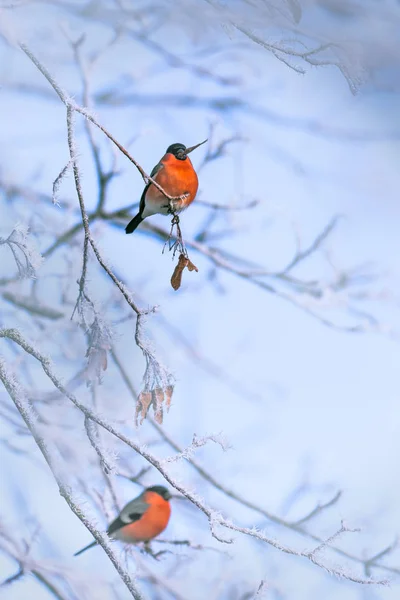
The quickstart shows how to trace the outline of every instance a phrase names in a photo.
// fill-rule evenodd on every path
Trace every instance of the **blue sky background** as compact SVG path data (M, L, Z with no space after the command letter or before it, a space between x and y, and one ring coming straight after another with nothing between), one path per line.
M296 231L307 246L336 213L344 216L323 248L336 269L345 270L361 265L379 277L363 288L374 299L358 305L377 315L381 327L358 335L331 330L300 310L229 273L218 271L215 285L209 282L210 262L191 251L200 273L185 273L182 289L175 293L168 284L173 267L170 254L161 255L162 243L140 229L133 237L100 222L92 230L110 264L124 277L141 305L159 305L159 314L148 318L147 328L159 353L178 379L172 408L163 425L167 433L186 446L193 436L222 431L233 447L225 453L211 443L195 455L220 481L275 513L295 520L342 489L342 501L309 527L321 536L333 534L343 518L350 527L362 527L362 533L345 535L339 545L357 554L373 554L392 542L399 530L400 456L399 369L400 244L399 161L400 117L395 56L399 41L392 26L399 9L386 2L394 17L379 21L380 37L365 14L354 22L354 36L385 40L384 49L364 58L375 70L355 97L336 68L313 68L302 77L236 32L230 39L208 11L197 18L204 28L200 36L194 13L171 17L157 33L157 41L186 59L222 74L240 76L240 85L222 86L180 68L169 68L144 46L125 37L106 52L90 78L92 94L111 87L115 96L133 94L137 99L122 106L95 105L96 116L122 144L129 144L129 150L148 173L170 143L180 141L191 146L207 137L212 122L216 140L235 135L241 139L229 145L226 156L200 171L200 200L233 206L257 198L256 209L221 214L214 229L230 227L234 233L216 245L272 270L280 269L294 256ZM52 182L67 160L65 110L57 98L15 89L15 84L33 85L48 93L51 88L22 52L4 42L0 46L0 147L1 181L50 194ZM289 558L259 543L237 536L228 557L205 551L182 563L180 577L174 583L185 598L199 600L208 584L211 598L237 598L228 586L256 590L262 577L273 584L265 597L275 599L275 584L282 598L395 600L400 588L365 588L334 579L296 558ZM66 506L41 460L32 462L2 446L3 482L0 492L3 517L19 533L33 515L42 525L44 534L34 549L35 558L49 558L88 582L87 598L108 598L101 578L116 578L100 548L74 560L71 555L91 537ZM5 11L8 38L25 39L65 89L80 101L80 83L60 21L76 35L85 29L88 51L104 46L111 30L102 23L85 24L59 8L33 3L14 11ZM70 212L17 198L11 205L2 200L1 236L5 237L16 222L36 225L38 248L45 252L55 231L62 231L77 220L72 176L63 184L60 196L72 200ZM236 504L204 483L184 464L173 467L177 477L238 524L261 526L270 534L299 548L314 547L310 540L296 538ZM134 431L132 402L111 365L98 392L101 409L110 417L121 419L132 436L147 444L156 438L149 424ZM186 539L216 547L203 516L182 502L176 501L165 539ZM84 363L85 340L71 323L53 323L54 339L37 338L38 346L50 352L57 343L71 343L70 360L54 361L65 378ZM218 111L138 102L144 96L191 94L201 98L235 97L248 104L245 109ZM116 157L121 174L111 184L106 206L110 211L140 198L143 180L123 156ZM209 376L163 328L163 320L183 332L193 348L241 383L244 390L238 394L221 378ZM143 358L134 346L132 322L113 327L118 350L138 387L143 373ZM95 174L81 119L77 116L79 149L87 209L93 209L97 200ZM94 458L77 430L72 474L82 471L91 489L103 489L98 472L89 467ZM64 249L45 262L39 273L40 296L57 306L57 282L45 276L65 269ZM360 322L346 314L346 294L324 297L321 314L344 324ZM3 591L4 598L18 600L34 594L35 600L46 600L50 595L28 577ZM331 15L309 2L303 25L316 31L336 31ZM301 277L329 281L333 272L321 252L299 270ZM33 335L27 315L2 301L1 322ZM91 261L89 290L101 306L112 289ZM199 230L209 210L195 205L181 219L188 240ZM81 242L68 253L72 263L70 298L81 267ZM139 488L115 476L122 503L139 492ZM150 569L168 575L168 558L160 564L140 556ZM109 144L95 132L106 163L111 154ZM210 59L202 51L219 41L222 50ZM2 556L0 564L6 578L16 566ZM2 277L13 267L1 248ZM399 567L399 549L387 559L387 564ZM305 482L310 486L287 505L295 490ZM160 474L150 473L144 483L161 483ZM200 165L205 149L193 153L193 164ZM132 473L138 471L142 463L130 455ZM327 554L327 560L346 565L339 556ZM168 227L164 217L153 217L151 222ZM164 446L154 446L154 453L171 454ZM365 139L352 142L350 133L360 132ZM322 132L311 132L310 122L320 124ZM83 385L78 394L89 397ZM120 454L126 472L127 456Z

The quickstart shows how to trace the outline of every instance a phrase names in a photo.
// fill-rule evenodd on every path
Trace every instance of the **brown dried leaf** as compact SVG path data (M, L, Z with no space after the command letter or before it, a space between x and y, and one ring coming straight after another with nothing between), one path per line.
M161 388L155 388L152 392L152 400L153 408L155 416L156 423L162 424L163 420L163 412L164 394L164 390Z
M196 270L194 271L198 272L198 268L192 263L190 259L187 259L187 267L189 271L191 271Z
M175 268L173 274L171 278L171 284L174 290L176 291L181 285L182 275L183 271L187 264L188 260L183 254L180 254L178 261L178 263Z
M174 386L172 385L168 385L164 388L158 387L150 391L143 391L139 394L135 414L135 422L136 426L141 425L148 414L150 407L152 407L154 412L156 422L159 424L163 424L164 406L169 412ZM140 416L140 422L139 419L139 414Z
M174 386L173 385L169 385L165 387L164 393L165 395L167 412L169 412L169 411L171 404L172 395L174 390Z
M144 391L139 394L136 407L135 422L136 426L141 425L146 417L150 406L152 402L152 393L149 391ZM141 417L139 424L138 419L139 413Z

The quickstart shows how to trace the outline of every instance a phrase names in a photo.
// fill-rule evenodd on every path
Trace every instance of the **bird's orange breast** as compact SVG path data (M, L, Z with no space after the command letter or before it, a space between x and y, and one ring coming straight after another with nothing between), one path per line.
M131 543L143 541L148 541L159 535L167 527L171 512L170 502L165 500L159 494L152 492L146 492L145 496L145 500L149 507L140 519L122 528L116 533L114 537L125 542Z
M192 203L198 191L198 178L189 157L184 160L177 159L173 154L167 153L161 160L163 167L156 175L155 179L159 185L171 196L176 197L186 194L187 198L174 202L174 209L178 212L184 209ZM168 206L168 200L155 186L151 185L146 195L146 199L150 199L154 201L164 201Z

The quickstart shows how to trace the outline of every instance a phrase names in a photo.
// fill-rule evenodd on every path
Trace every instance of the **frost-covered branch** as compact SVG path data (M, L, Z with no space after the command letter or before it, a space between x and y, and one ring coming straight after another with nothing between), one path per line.
M168 463L177 462L181 460L186 460L191 461L197 449L204 446L211 441L217 444L221 447L223 451L227 451L231 447L229 443L225 438L222 433L217 434L213 434L205 436L198 437L195 433L193 437L192 443L176 455L165 458L162 462L166 464Z
M70 127L69 131L72 131L72 113L76 112L81 114L103 132L112 142L135 166L140 173L143 179L146 183L151 182L168 200L172 201L181 199L182 198L169 195L151 176L147 175L143 168L103 125L100 124L90 113L87 108L79 106L61 87L47 69L37 58L25 44L21 43L20 47L49 82L61 100L65 105L67 109L67 121ZM74 148L73 140L72 138L70 148L70 154L74 167L74 175L76 181L77 165Z
M399 140L399 132L351 114L351 100L341 76L318 67L330 64L346 70L346 57L333 42L334 31L323 37L331 0L307 3L296 0L239 0L232 4L218 0L178 0L170 4L156 0L150 9L121 0L85 3L57 0L51 12L35 1L57 47L49 63L66 57L74 73L67 93L26 47L22 47L41 73L32 68L31 79L13 75L5 90L34 104L32 111L50 109L46 127L57 129L37 146L35 137L42 132L41 122L30 118L27 143L32 145L32 159L19 164L17 185L6 161L0 183L1 198L14 221L27 221L46 261L38 279L21 281L8 246L1 245L0 254L12 259L10 273L1 274L2 326L20 328L0 342L36 416L36 426L61 470L65 486L72 477L75 505L92 505L107 523L119 513L131 485L123 480L122 496L117 493L119 476L128 478L143 489L165 479L172 487L172 522L184 527L187 512L195 514L201 538L186 541L201 552L179 551L179 539L153 552L156 559L167 552L163 565L141 556L142 548L133 546L124 555L152 587L149 595L186 597L182 569L188 560L210 580L205 561L222 560L232 550L241 554L243 543L272 555L267 571L240 583L241 575L233 566L230 581L222 581L209 595L218 600L222 584L238 588L238 600L285 595L279 581L280 562L290 568L289 554L318 578L323 570L359 583L383 582L385 577L399 574L391 545L361 549L332 520L331 510L341 495L316 497L308 509L295 515L269 510L270 498L260 499L239 477L232 483L215 463L220 438L206 432L229 428L235 418L268 418L270 402L286 393L284 381L266 383L269 370L250 372L261 358L255 343L274 345L269 331L260 329L286 301L334 330L390 333L392 326L380 322L394 316L382 310L392 296L373 289L370 274L340 266L327 250L337 220L318 226L321 210L309 211L311 203L324 199L329 186L335 203L341 203L341 177L351 167L333 162L339 140L344 157L367 151L361 142ZM120 230L138 207L138 189L129 183L133 163L146 183L152 180L130 154L133 142L143 156L158 158L156 145L185 139L185 118L197 127L214 129L204 160L195 158L196 171L200 171L201 193L188 214L194 238L186 244L196 254L203 271L188 291L172 299L155 273L151 246L167 239L169 227L157 227L157 218L146 220L130 240ZM53 558L57 571L43 570L49 559L16 560L7 585L18 585L24 573L43 573L77 598L93 597L95 580L75 560L70 572L66 555ZM42 456L32 450L30 431L5 393L0 408L5 427L2 447L36 466ZM321 88L328 77L339 96L344 90L345 102L327 119L327 106L317 93L316 110L287 101L285 84L299 79L286 66L298 73L313 68L315 77L303 81L305 96L315 88L327 97L331 93ZM302 200L308 183L318 184L301 219L314 234L288 247L285 223L278 237L279 215ZM232 442L252 474L252 448L265 433L241 427ZM222 334L215 348L213 322L218 307L232 319L241 288L246 295L228 338ZM168 408L176 377L199 404L192 415L191 397L161 426L163 412ZM146 316L158 302L165 306L151 323L158 328L171 371L163 363L147 336ZM59 153L60 108L67 118L68 145L58 165L50 164ZM146 258L132 271L124 247L129 241L134 258L147 247ZM258 186L259 210L249 213L247 186ZM111 572L110 596L122 599L125 587ZM9 51L25 69L30 63L12 39ZM58 17L68 11L73 15L73 38ZM208 538L222 553L211 557L202 552ZM114 257L115 266L108 263L100 244L100 234ZM204 421L198 436L186 427L198 417ZM288 152L292 169L278 194L282 169L288 167ZM259 166L277 162L279 167L266 177ZM330 521L327 539L319 528L321 517ZM186 33L170 44L169 28ZM71 45L54 32L54 17ZM260 292L273 310L263 315ZM118 180L117 160L129 170ZM271 215L270 201L279 204L278 218ZM348 24L353 17L337 15L332 20ZM182 85L159 87L163 83L171 78ZM134 430L136 404L136 423L146 420L140 432ZM333 334L322 330L322 345ZM126 60L140 51L144 60ZM158 299L147 302L146 293L156 293ZM23 523L11 532L17 541ZM103 106L106 120L94 113ZM258 94L248 82L257 80ZM312 159L321 148L321 162ZM74 193L63 194L65 183ZM15 248L24 266L25 255ZM224 393L226 383L234 399ZM52 200L50 170L54 179ZM346 243L338 252L349 252ZM178 129L171 124L179 116Z
M321 314L321 308L326 308L326 302L333 297L332 293L336 287L335 281L324 285L320 282L310 282L299 280L291 275L292 270L317 250L335 227L338 218L334 218L308 248L304 250L299 249L292 260L283 271L271 272L259 267L245 268L240 265L240 257L226 257L222 251L195 240L185 242L186 246L205 256L218 268L228 271L258 287L275 295L316 319L327 327L346 332L360 332L372 329L379 330L380 325L373 316L365 312L354 309L348 311L358 318L357 324L339 324ZM129 154L89 112L86 108L79 107L61 88L51 75L26 46L22 44L21 48L35 64L53 87L67 108L67 116L70 157L73 164L75 181L82 212L82 220L85 229L84 262L80 285L83 285L84 272L87 259L87 243L91 245L98 261L120 290L129 304L132 299L126 289L106 265L94 243L89 231L88 216L84 206L77 161L75 155L75 144L73 128L73 112L79 112L100 129L136 166L146 181L151 181L164 193L160 186L145 174L143 170ZM124 213L120 210L108 215L103 214L103 200L100 209L96 211L95 217L112 221ZM148 229L163 239L169 239L169 234L161 228L146 223L142 230ZM156 399L145 396L139 413L146 413L150 404L157 405ZM289 292L275 285L277 281L290 288ZM348 279L346 288L350 286L352 279ZM308 51L307 55L313 56L314 52ZM136 305L136 313L139 314L140 310ZM143 392L148 393L145 385ZM173 199L166 194L166 198Z
M109 276L118 288L128 304L138 316L141 311L135 303L127 289L120 283L101 255L99 250L91 234L89 226L89 221L85 206L81 184L78 164L76 152L76 145L74 133L74 129L73 114L74 110L68 102L67 110L68 145L74 174L75 186L81 210L83 227L84 227L85 237L92 248L95 255L100 265ZM84 261L88 259L84 256ZM83 263L86 267L86 262Z
M65 177L70 169L72 164L71 160L70 159L66 165L65 165L56 178L53 183L53 187L52 198L53 204L59 206L58 195L60 187Z
M362 531L359 529L351 529L346 526L342 520L341 527L334 534L330 536L325 540L323 541L311 551L308 553L308 557L314 562L318 560L316 555L321 552L325 549L331 546L332 543L336 540L344 533L348 532L353 533Z
M140 455L149 463L159 471L168 483L183 495L203 513L207 516L212 536L219 541L225 543L233 543L233 540L222 537L219 531L227 529L260 540L284 553L303 558L308 560L331 574L341 577L360 584L374 584L385 585L388 580L379 580L371 578L364 579L343 571L343 569L328 565L315 558L316 551L300 551L284 544L254 528L240 527L210 507L197 495L189 490L181 483L177 481L163 465L162 461L141 445L131 439L103 417L80 402L77 397L65 388L51 366L51 361L36 348L29 344L17 330L3 329L0 333L0 338L5 337L12 340L41 363L43 370L58 390L71 401L74 406L88 419L100 426ZM81 520L93 534L96 539L104 541L104 536L94 528L86 518L81 515ZM65 496L73 511L79 512L78 508L65 491ZM15 393L11 387L7 387L8 392L13 394L13 400ZM326 546L332 540L328 539L320 545ZM42 444L41 438L37 442ZM105 543L104 548L108 549Z
M109 452L107 456L104 449L101 445L98 438L98 433L96 425L87 417L85 417L84 422L86 433L91 445L98 455L101 467L106 476L116 471L115 456L111 456Z
M51 447L37 428L34 409L26 397L24 391L17 381L14 374L8 369L4 360L0 357L0 379L14 403L48 465L58 486L60 494L65 500L72 511L81 521L105 551L132 596L136 600L143 600L144 597L127 571L123 568L106 535L94 526L93 521L79 504L68 485L64 483L60 471L60 467L55 461ZM23 343L23 338L16 332L0 330L0 337L4 337L4 334L18 343ZM49 361L41 357L43 368L48 365ZM34 347L30 347L31 354L35 355Z
M119 280L103 258L90 230L89 219L85 205L77 155L77 146L75 137L74 112L80 113L101 129L136 166L146 181L150 181L164 193L162 189L156 182L149 178L140 166L129 154L89 113L85 108L80 107L70 98L44 66L24 44L20 44L21 48L50 83L66 107L67 115L67 136L70 159L69 163L72 167L76 191L79 203L84 231L84 241L82 271L79 283L79 294L76 306L82 318L83 314L82 302L92 304L86 291L86 283L89 245L91 247L98 262L119 290L127 303L137 315L137 322L135 339L137 344L144 354L146 361L143 396L139 398L138 411L141 415L142 420L146 417L149 405L153 403L158 418L162 423L164 398L168 409L173 389L171 378L166 369L162 367L148 341L143 336L141 326L142 317L150 311L142 311L133 299L131 294L124 284ZM64 168L56 181L60 181L66 172ZM165 193L166 197L171 200L176 199ZM103 203L100 203L100 212ZM103 353L104 347L99 351ZM89 358L93 356L90 352ZM99 372L97 368L97 376Z

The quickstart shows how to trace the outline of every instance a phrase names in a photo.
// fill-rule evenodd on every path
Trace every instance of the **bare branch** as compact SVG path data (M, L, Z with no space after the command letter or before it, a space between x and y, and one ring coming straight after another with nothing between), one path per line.
M52 320L58 320L66 317L65 313L43 304L31 296L26 296L8 291L4 291L1 296L8 302L30 313L30 314L46 318Z
M322 512L326 509L334 505L340 498L343 492L338 491L331 500L327 502L322 504L318 504L312 511L302 518L294 523L296 527L310 520Z
M392 553L398 546L398 539L396 538L393 543L389 545L385 548L379 552L368 559L364 560L364 571L367 576L370 576L373 567L379 567L378 561L384 557ZM399 574L399 569L395 571Z
M18 580L25 575L24 570L20 567L18 571L13 575L4 580L0 585L0 587L5 587L13 583Z
M329 236L336 226L341 216L334 216L319 235L315 239L308 247L304 250L299 249L298 251L288 265L280 273L280 275L284 275L288 274L291 270L321 247L322 244L325 240Z

